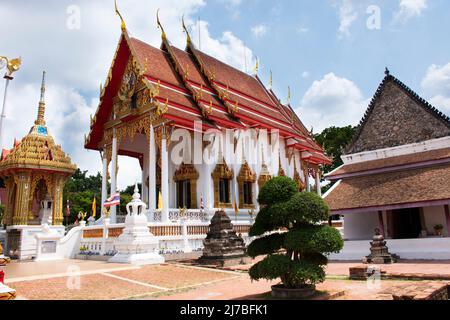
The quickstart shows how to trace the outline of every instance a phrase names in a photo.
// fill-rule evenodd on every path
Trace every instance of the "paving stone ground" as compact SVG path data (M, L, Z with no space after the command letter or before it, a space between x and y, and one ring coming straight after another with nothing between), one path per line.
M6 267L6 283L17 291L19 299L167 299L195 300L226 299L270 299L270 286L279 283L275 281L251 281L246 272L250 265L232 267L227 270L221 270L191 266L187 264L173 263L139 267L101 262L77 260L65 260L56 262L30 262L22 263L14 262ZM317 286L318 290L328 293L333 299L356 300L391 300L393 294L401 290L412 291L438 287L445 282L429 281L382 280L377 285L366 281L347 280L349 267L362 265L358 262L346 263L331 262L327 268L327 281ZM450 276L450 261L439 262L415 261L383 266L381 267L393 273L438 274Z

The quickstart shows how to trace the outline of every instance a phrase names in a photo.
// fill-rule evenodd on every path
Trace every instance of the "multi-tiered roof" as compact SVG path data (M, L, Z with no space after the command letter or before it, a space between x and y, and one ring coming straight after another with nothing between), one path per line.
M330 163L323 150L316 142L289 105L282 104L273 91L264 86L257 75L253 76L238 70L198 50L193 44L186 28L187 40L186 50L182 50L171 45L161 24L158 24L162 30L162 43L160 49L129 36L123 23L123 30L107 82L102 90L100 104L92 120L90 131L85 143L86 148L96 150L103 149L102 143L105 132L105 124L110 121L114 103L113 100L119 91L125 71L130 60L135 61L146 86L154 94L152 103L165 107L162 117L171 122L175 126L192 129L194 121L202 121L204 129L212 128L243 129L249 128L278 129L281 136L287 139L288 146L311 154L303 159L314 164Z
M0 175L6 175L13 170L42 170L52 172L58 172L72 174L76 169L76 165L72 163L70 158L62 149L60 145L56 145L46 125L45 118L45 102L44 98L45 88L45 73L44 71L42 82L40 99L37 118L29 133L20 141L15 141L13 148L9 150L3 149L0 161Z

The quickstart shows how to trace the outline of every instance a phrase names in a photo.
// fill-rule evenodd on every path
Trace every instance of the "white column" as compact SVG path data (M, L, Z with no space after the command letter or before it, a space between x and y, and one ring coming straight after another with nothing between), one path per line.
M163 202L163 208L161 218L162 216L162 222L169 222L169 212L168 208L169 202L169 193L168 172L169 168L168 165L168 161L167 142L165 133L163 133L161 144L161 190Z
M117 141L116 130L114 127L113 131L112 148L111 173L111 195L113 195L117 190L117 177L116 173L117 161ZM110 220L112 224L115 224L117 220L116 217L117 211L117 207L115 206L111 208Z
M3 134L4 132L4 122L6 117L5 110L7 97L8 87L10 79L5 77L6 81L5 86L3 104L2 111L0 119L0 153L3 149L4 145L3 146L4 140Z
M153 125L150 126L149 150L149 159L148 163L149 167L148 169L149 175L149 197L148 201L149 205L149 210L153 213L156 209L156 158L155 137Z
M205 211L213 209L214 195L213 184L211 167L208 163L203 163L199 168L200 179L199 180L200 183L197 186L198 198L198 206L200 209L201 199L203 195L203 199Z
M319 196L322 196L321 188L320 177L320 169L318 168L316 172L316 191Z
M308 164L306 161L306 168L305 173L306 171L306 177L305 177L307 192L311 192L311 188L309 176Z
M101 208L103 208L103 204L104 204L107 198L107 163L106 150L106 146L103 151L102 158L102 181L101 200Z
M142 200L147 203L148 203L148 194L149 196L148 188L146 184L146 179L148 175L148 168L149 166L147 162L148 162L147 156L146 158L145 156L143 162L142 175L142 179L141 177L142 185Z

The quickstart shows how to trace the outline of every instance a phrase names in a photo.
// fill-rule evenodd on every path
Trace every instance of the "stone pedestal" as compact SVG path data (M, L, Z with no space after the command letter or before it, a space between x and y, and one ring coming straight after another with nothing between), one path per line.
M23 225L19 226L7 226L7 254L10 258L14 259L25 260L30 260L36 256L37 240L36 235L43 232L43 225L38 225L30 226ZM49 225L50 230L57 232L62 238L65 234L65 226L58 226Z
M363 259L363 263L374 264L388 264L395 263L398 257L389 253L388 247L386 245L386 241L384 241L384 238L379 229L376 229L374 237L372 242L370 242L371 246L370 250L371 254L367 256Z
M3 249L1 243L0 244L0 300L10 300L15 299L16 295L16 291L14 289L10 288L4 284L4 279L5 275L4 268L6 264L10 262L9 258L4 256L3 253Z
M43 232L35 235L36 241L36 254L35 261L41 261L60 260L64 258L63 255L58 252L58 247L60 239L64 236L53 230L46 224L42 225Z
M117 239L114 243L115 248L118 253L107 261L115 263L124 263L138 265L158 264L166 262L163 256L159 255L159 241L155 236L150 233L148 226L148 221L145 212L146 204L142 202L136 185L132 201L126 207L128 213L125 219L125 227L122 234Z
M230 219L228 215L223 211L217 211L211 220L210 229L205 240L203 241L204 245L203 255L198 259L198 263L208 265L214 265L222 267L227 266L250 263L251 259L245 255L246 250L244 241L241 237L237 236Z

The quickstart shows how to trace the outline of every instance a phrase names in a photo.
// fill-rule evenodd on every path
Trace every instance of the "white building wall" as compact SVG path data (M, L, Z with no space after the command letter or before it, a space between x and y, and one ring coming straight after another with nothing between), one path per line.
M444 226L443 235L445 236L449 236L447 229L444 207L445 206L435 206L431 207L427 207L423 208L426 227L429 236L430 235L435 235L434 226L440 224Z
M369 240L373 238L375 228L379 228L379 220L377 212L371 212L367 213L363 213L347 214L344 217L344 239L349 240Z

